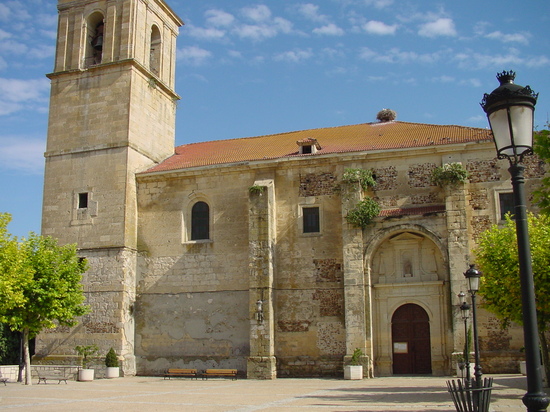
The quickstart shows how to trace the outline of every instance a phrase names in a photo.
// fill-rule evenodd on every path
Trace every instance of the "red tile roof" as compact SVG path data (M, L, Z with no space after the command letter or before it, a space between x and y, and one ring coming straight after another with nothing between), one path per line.
M447 126L393 121L384 123L368 123L327 128L314 129L262 136L187 144L176 147L175 154L158 165L151 168L146 173L159 172L211 165L299 156L317 156L325 154L421 147L484 141L491 141L491 130L458 126ZM315 139L322 148L314 154L300 155L297 142L305 139Z

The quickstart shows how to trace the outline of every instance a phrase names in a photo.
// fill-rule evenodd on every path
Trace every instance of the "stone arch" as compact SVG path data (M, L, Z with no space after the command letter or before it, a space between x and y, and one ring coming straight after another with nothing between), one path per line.
M374 251L387 239L400 232L416 232L425 236L435 243L440 251L446 263L448 262L448 255L446 246L441 238L430 230L421 225L413 224L401 224L399 225L391 226L378 231L371 237L369 242L366 245L364 253L366 263Z
M161 32L156 24L151 25L150 43L149 68L154 74L158 76L161 70L162 42Z
M448 252L444 240L425 227L414 224L400 224L385 228L375 233L365 248L364 261L365 275L371 287L371 308L373 351L376 375L388 376L394 373L393 357L394 351L392 337L387 333L392 327L392 316L397 309L406 304L415 304L427 312L430 322L429 327L432 341L430 357L430 371L437 375L443 375L447 372L448 354L452 349L452 342L448 342L449 314L448 292L449 268Z
M85 52L84 57L84 67L89 67L98 64L102 62L104 40L104 16L103 12L97 10L87 15L89 16L85 19L84 36L84 48Z
M371 284L380 283L392 283L422 281L449 280L448 259L447 250L441 239L431 231L419 225L403 224L383 229L377 232L365 249L364 260L365 273ZM391 268L385 267L383 262L387 265L393 266ZM389 250L384 251L384 247Z

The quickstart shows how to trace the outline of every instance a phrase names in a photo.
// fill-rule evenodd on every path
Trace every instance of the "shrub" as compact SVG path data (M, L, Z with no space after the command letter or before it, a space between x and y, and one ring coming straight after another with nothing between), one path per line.
M106 367L118 367L119 365L118 358L113 348L110 348L105 358L105 363Z
M345 217L348 223L363 229L380 213L380 205L373 198L368 197L361 201L352 209L348 213Z

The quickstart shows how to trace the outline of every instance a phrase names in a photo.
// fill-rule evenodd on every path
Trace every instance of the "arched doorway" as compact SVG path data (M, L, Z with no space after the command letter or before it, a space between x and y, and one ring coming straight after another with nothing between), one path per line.
M409 303L401 306L395 311L392 317L393 374L432 374L431 357L430 328L429 317L425 310L418 305Z

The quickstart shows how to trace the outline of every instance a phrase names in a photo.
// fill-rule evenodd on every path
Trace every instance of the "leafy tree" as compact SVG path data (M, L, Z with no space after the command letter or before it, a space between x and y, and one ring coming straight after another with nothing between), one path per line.
M476 262L483 275L479 292L483 296L483 306L502 320L504 328L512 322L522 324L522 306L517 302L521 302L521 289L519 273L519 264L516 234L516 225L508 213L504 227L495 226L481 234L479 245L474 252L476 256ZM538 325L541 349L546 374L550 379L549 354L549 348L546 333L550 328L550 264L550 215L537 215L529 213L528 218L533 275L535 287Z
M533 148L535 153L548 165L550 165L550 130L544 129L534 133L534 144ZM542 187L534 192L534 199L541 211L541 213L550 214L550 176L547 172L546 176L542 180ZM550 123L546 126L550 128Z
M12 365L19 364L20 348L20 333L11 331L7 325L0 323L0 365Z
M60 246L54 238L41 236L31 233L28 238L20 242L9 234L6 227L11 217L7 214L0 214L0 302L0 322L7 324L11 330L22 332L24 356L26 368L25 384L31 385L30 366L29 341L45 328L54 328L59 325L74 326L77 322L75 318L88 312L88 307L82 303L85 299L81 283L82 275L87 269L87 262L78 257L75 245Z

